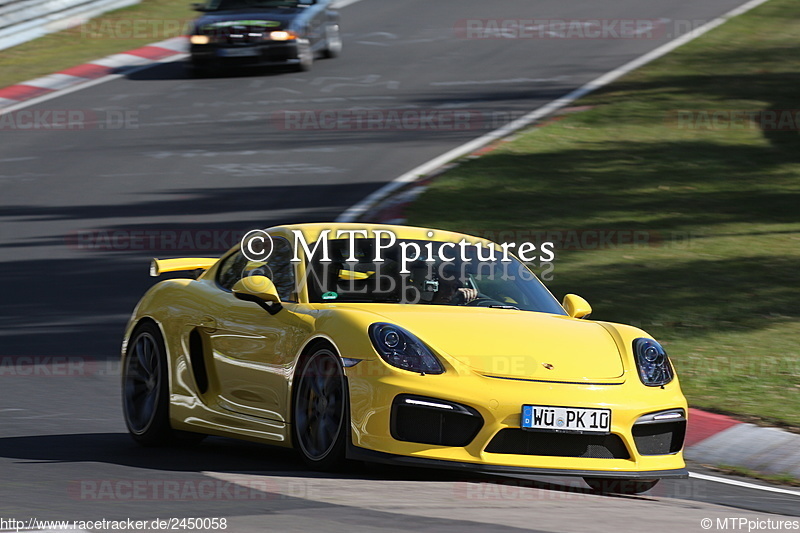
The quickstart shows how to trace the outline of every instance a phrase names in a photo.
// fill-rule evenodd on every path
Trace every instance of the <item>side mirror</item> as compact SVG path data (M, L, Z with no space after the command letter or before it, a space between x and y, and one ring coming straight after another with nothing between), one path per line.
M192 10L200 12L204 12L207 11L206 4L204 3L191 3L190 6Z
M592 311L590 304L583 298L575 294L567 294L564 298L562 305L570 317L581 319L582 318L588 318Z
M257 304L273 315L280 311L282 307L279 295L273 282L268 278L264 276L246 276L241 279L233 286L232 290L236 298L245 301L249 301Z

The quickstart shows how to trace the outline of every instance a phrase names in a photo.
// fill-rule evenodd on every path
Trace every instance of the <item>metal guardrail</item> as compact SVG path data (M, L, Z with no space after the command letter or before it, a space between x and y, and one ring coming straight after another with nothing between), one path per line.
M0 0L0 50L11 47L47 34L65 29L79 24L92 17L104 12L138 3L141 0Z

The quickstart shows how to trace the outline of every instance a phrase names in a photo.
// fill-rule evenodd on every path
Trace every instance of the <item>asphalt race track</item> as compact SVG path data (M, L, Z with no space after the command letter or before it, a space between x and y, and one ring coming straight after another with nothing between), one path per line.
M237 232L282 223L328 221L398 175L562 95L674 38L677 28L684 32L741 4L743 0L581 0L577 1L363 0L342 9L343 57L316 62L311 72L232 72L209 78L189 78L180 62L163 63L26 108L30 111L66 110L94 118L81 130L0 128L0 518L85 520L226 517L229 531L595 531L702 531L701 519L745 518L749 520L800 516L799 497L697 480L664 482L642 497L605 497L591 494L579 479L470 476L427 470L397 470L357 465L348 476L307 472L290 451L215 437L190 450L137 448L126 434L121 414L117 359L123 327L138 298L154 280L147 275L150 257L218 255ZM599 38L467 39L457 31L461 20L467 19L660 20L652 38L623 39ZM340 120L369 110L379 123L395 112L413 110L446 121L460 116L459 128L327 128L313 121L332 109ZM112 235L155 237L136 240L106 240Z

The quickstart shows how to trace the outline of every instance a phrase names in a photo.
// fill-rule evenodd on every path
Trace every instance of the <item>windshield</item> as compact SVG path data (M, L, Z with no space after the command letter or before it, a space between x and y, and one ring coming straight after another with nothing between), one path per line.
M507 262L501 261L503 255L484 246L479 252L474 245L462 251L448 243L429 241L404 241L418 246L423 253L418 260L408 261L399 245L388 247L388 241L382 241L376 256L375 240L359 239L354 240L353 258L357 261L350 261L350 242L346 239L328 241L328 262L321 259L325 256L318 251L310 263L306 273L310 303L357 302L490 307L524 310L564 315L564 310L527 267L511 256Z
M311 4L309 2L286 0L210 0L207 5L207 10L231 10L249 8L293 7Z

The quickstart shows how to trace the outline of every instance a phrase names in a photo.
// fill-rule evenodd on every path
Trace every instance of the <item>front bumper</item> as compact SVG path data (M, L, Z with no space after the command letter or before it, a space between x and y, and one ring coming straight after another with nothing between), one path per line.
M616 384L572 384L500 380L468 372L450 372L440 375L421 375L400 371L388 371L379 361L364 361L357 366L346 369L350 393L352 444L350 453L353 457L374 461L490 472L512 472L640 479L687 476L682 451L658 455L643 455L637 447L633 432L634 423L646 414L677 409L688 410L677 380L661 388L643 387L634 374ZM520 431L521 411L524 404L593 408L602 407L612 410L611 435L625 453L609 456L512 453L492 453L485 451L502 430ZM395 439L392 433L392 406L395 398L404 394L417 395L463 405L478 412L483 420L482 427L465 446L443 446ZM537 433L537 438L548 439L549 433Z
M198 68L205 68L231 66L260 66L295 65L300 63L298 41L272 42L266 41L262 43L243 45L226 45L215 43L203 45L190 45L190 61L192 66Z
M373 451L351 445L347 451L347 458L351 460L358 460L400 466L408 466L434 468L481 473L504 474L516 474L589 477L602 478L633 479L684 479L689 477L688 471L685 467L671 470L647 470L632 472L545 468L508 466L502 465L466 463L446 460L403 456Z

